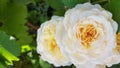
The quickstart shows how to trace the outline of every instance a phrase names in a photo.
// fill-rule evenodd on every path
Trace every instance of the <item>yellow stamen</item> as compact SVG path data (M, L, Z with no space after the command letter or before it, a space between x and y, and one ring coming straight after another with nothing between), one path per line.
M118 53L119 51L120 53L120 34L119 32L116 36L117 45L115 49L113 50Z
M49 25L49 26L45 28L44 33L45 31L44 36L44 43L45 41L46 45L44 45L49 52L57 58L59 59L64 56L62 54L59 47L58 46L54 37L56 32L56 30L55 26L51 25Z
M96 37L97 31L94 25L90 24L86 24L88 25L82 25L82 28L81 26L76 34L76 38L79 39L83 40L82 41L81 44L88 48L90 47L91 42L92 42L96 39L97 35ZM83 26L84 26L84 27L83 28Z

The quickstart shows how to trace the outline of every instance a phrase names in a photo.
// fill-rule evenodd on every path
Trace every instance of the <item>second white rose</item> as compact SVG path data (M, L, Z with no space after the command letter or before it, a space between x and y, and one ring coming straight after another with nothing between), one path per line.
M91 5L90 3L87 3L83 4L79 4L74 8L68 10L65 14L64 23L61 23L57 26L56 35L57 42L59 45L61 49L63 54L66 55L77 68L96 68L96 65L100 65L101 66L105 61L105 60L114 55L113 50L116 46L116 33L118 26L116 22L112 19L112 14L109 12L103 9L100 5L96 4L97 5ZM62 27L60 26L59 25L63 25ZM103 67L105 67L104 65Z

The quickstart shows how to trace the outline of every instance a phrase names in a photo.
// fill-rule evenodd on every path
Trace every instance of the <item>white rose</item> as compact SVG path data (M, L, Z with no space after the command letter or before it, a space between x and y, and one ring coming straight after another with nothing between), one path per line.
M75 64L76 68L106 68L106 66L104 65L100 65L96 64L96 65L92 63L87 63L83 65L76 65Z
M119 32L116 36L117 46L113 49L114 55L110 57L106 60L105 59L105 63L103 64L105 64L109 67L110 67L114 64L116 64L120 63L120 34Z
M83 66L84 68L97 68L94 66L99 65L104 65L105 60L114 55L113 49L116 47L116 32L118 27L117 23L113 20L112 19L112 14L109 12L103 9L100 5L96 4L97 5L91 5L90 3L86 3L84 4L79 4L73 8L68 10L65 14L65 17L62 25L61 23L61 26L58 26L57 29L56 36L57 42L59 45L57 46L60 46L61 50L64 55L68 56L72 63L79 66ZM84 65L85 65L87 66L84 67Z
M63 21L63 17L61 17L53 16L51 20L46 22L42 24L40 28L38 29L37 36L37 51L41 56L42 59L49 62L50 63L55 65L53 66L59 67L57 66L61 66L70 65L71 64L67 58L63 55L62 54L59 47L58 46L56 42L55 36L56 34L56 27L58 23L62 23Z

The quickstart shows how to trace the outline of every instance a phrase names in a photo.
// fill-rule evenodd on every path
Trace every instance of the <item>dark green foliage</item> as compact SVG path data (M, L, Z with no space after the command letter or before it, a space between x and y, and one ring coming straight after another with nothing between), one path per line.
M48 11L49 13L48 9L49 11L49 6L46 2L42 1L38 1L34 4L35 3L31 3L27 5L28 9L28 15L27 19L28 19L30 23L31 21L34 25L38 25L39 23L39 25L49 19Z

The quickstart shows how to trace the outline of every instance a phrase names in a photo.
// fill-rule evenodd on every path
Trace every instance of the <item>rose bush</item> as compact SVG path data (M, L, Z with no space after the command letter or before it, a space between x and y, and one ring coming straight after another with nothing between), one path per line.
M104 9L99 5L98 4L92 5L89 3L85 3L83 4L79 4L73 8L68 10L65 14L65 17L63 23L61 23L57 26L56 35L56 40L59 45L58 45L60 48L63 54L66 55L77 68L96 68L98 67L103 68L106 66L104 65L110 66L114 64L116 64L116 61L112 63L111 61L109 62L107 61L112 59L110 58L114 56L115 55L114 50L116 46L116 34L118 26L116 22L112 19L112 14ZM117 63L119 62L118 60ZM110 65L108 64L110 63Z
M37 45L37 51L41 56L42 59L49 62L50 63L55 65L53 66L59 67L57 66L61 66L70 65L71 64L67 58L63 55L62 54L59 47L57 46L58 44L57 45L55 37L56 33L56 28L57 24L62 23L63 19L63 17L53 16L51 20L46 22L40 26L42 27L38 29L37 36L37 43L38 47Z

